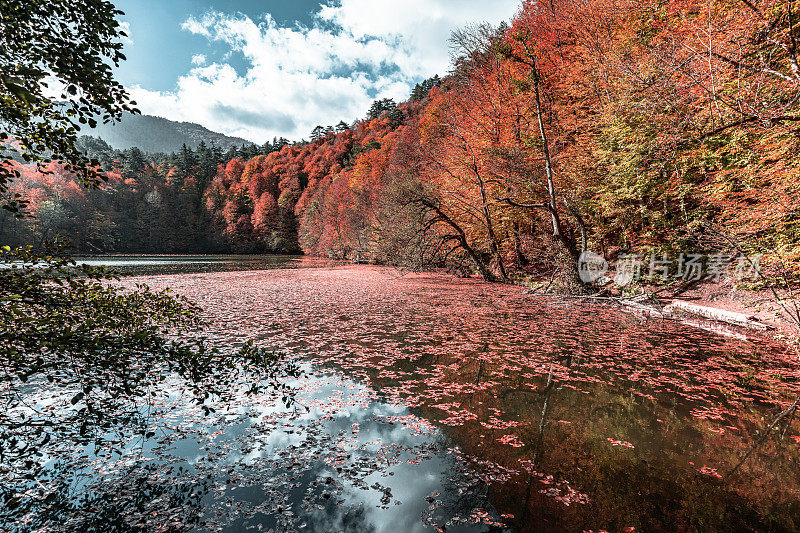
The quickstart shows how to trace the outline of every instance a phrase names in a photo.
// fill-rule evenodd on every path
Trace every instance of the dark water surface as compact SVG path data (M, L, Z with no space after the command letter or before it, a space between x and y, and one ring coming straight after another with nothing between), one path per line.
M153 275L178 274L256 270L265 270L279 268L297 268L327 265L330 261L316 259L299 256L275 255L205 255L187 256L175 255L153 256L121 255L110 255L106 256L95 256L79 257L75 259L79 265L84 264L97 267L102 266L110 268L123 275L136 275L140 276Z
M520 289L434 275L402 274L390 268L334 265L304 258L272 258L222 259L220 269L207 261L200 272L188 263L160 258L141 265L126 264L128 274L147 273L130 281L173 290L199 302L212 324L206 334L217 342L235 345L249 339L305 358L309 373L295 382L297 402L287 409L274 397L244 398L208 423L174 397L178 409L161 422L172 428L113 462L94 462L89 455L78 470L92 475L91 494L130 493L125 502L142 494L152 505L133 517L150 529L178 527L199 516L204 530L353 531L797 531L800 527L800 424L791 416L772 423L800 392L800 367L792 353L770 341L724 337L672 321L638 318L609 307L526 297ZM191 497L181 498L181 483L197 489ZM114 477L132 466L139 476Z

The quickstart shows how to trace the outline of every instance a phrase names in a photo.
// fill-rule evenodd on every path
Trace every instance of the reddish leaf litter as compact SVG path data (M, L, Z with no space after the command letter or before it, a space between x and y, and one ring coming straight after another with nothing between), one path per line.
M251 426L263 432L247 436L251 454L259 454L256 442L283 444L269 467L314 461L340 492L329 498L339 503L354 486L375 493L375 506L382 509L413 504L384 481L398 464L419 469L416 480L433 468L450 481L432 488L420 522L434 529L476 523L524 529L599 530L610 526L662 531L669 524L692 524L696 517L718 514L733 528L738 524L789 524L792 506L800 503L800 488L796 473L798 423L791 419L785 435L759 441L758 435L800 392L800 367L790 351L765 339L745 340L719 336L671 321L633 317L609 307L525 296L522 289L430 274L402 274L390 268L362 266L314 268L156 277L132 280L170 288L199 302L210 321L205 335L230 346L250 339L308 361L311 377L298 383L300 403L292 417L279 410ZM298 522L331 510L317 502L304 510L292 508ZM744 456L747 460L730 483L724 478ZM296 475L297 491L307 486L310 478Z

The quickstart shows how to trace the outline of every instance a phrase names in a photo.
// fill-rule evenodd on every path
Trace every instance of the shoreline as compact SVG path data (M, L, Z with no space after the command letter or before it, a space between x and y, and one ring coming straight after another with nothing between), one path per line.
M739 288L728 282L709 282L698 285L678 295L661 296L652 287L644 286L641 294L628 297L615 296L539 294L550 297L592 301L613 304L629 313L654 318L679 321L687 325L722 335L742 339L768 338L780 342L790 349L797 349L800 338L800 328L794 324L768 290L755 291Z
M511 282L529 294L558 299L573 299L615 304L627 312L657 318L678 320L688 325L726 336L739 337L767 337L778 341L790 348L796 348L800 339L800 331L785 314L769 290L754 291L736 287L733 283L705 281L676 296L661 296L662 287L643 285L641 294L627 297L611 294L606 295L602 288L598 293L586 295L576 295L540 292L526 284ZM325 259L314 255L262 254L228 254L173 255L169 254L110 254L91 256L79 256L78 259L120 258L125 259L141 258L218 257L275 257ZM370 265L393 269L398 267L380 263L340 260L336 262L355 265ZM433 268L405 272L422 272L447 276L452 275ZM126 272L120 272L123 277L137 276ZM469 276L479 280L480 276Z

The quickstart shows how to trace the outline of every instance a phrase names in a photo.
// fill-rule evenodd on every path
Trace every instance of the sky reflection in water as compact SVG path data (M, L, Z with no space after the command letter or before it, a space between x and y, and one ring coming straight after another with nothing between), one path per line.
M653 531L738 529L788 531L800 529L800 481L797 475L800 426L790 419L764 441L757 437L800 391L800 368L790 352L769 342L726 338L674 322L639 319L605 307L527 299L520 289L430 275L402 275L391 269L363 266L326 266L300 260L301 268L141 278L157 287L169 287L198 301L213 322L207 334L221 343L236 344L251 338L308 358L329 373L313 374L300 384L300 405L286 412L267 397L237 406L239 414L218 422L219 428L184 427L148 453L177 457L173 462L190 464L194 479L213 472L213 480L200 505L212 530L216 511L220 529L234 531L245 525L321 531L427 531L449 523L447 531L476 520L480 531L497 522L521 530Z
M430 530L433 521L443 524L455 518L448 531L480 530L457 521L472 521L471 512L485 500L485 486L466 469L457 465L446 440L436 428L410 414L407 409L375 401L370 389L334 374L303 378L296 383L300 392L292 409L276 408L272 401L240 411L244 418L228 425L208 443L201 446L192 438L182 439L172 453L189 461L200 472L207 470L204 464L209 455L221 454L213 467L216 472L218 488L204 500L208 508L221 513L216 522L222 531L238 531L247 526L260 525L265 528L335 531L413 532ZM457 498L441 497L442 490L460 494ZM229 478L235 482L220 490Z

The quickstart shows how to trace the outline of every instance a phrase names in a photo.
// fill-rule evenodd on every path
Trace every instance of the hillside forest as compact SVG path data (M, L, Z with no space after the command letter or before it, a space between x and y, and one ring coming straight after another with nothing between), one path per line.
M106 181L95 189L85 189L56 163L40 168L18 164L22 175L9 192L23 196L34 216L16 222L9 212L0 221L1 238L9 244L42 243L61 233L81 252L170 253L304 253L327 257L478 274L489 280L507 280L573 263L585 248L611 258L627 252L677 253L717 249L723 240L745 249L766 252L767 261L789 263L800 261L800 58L800 0L643 1L612 0L524 2L510 24L470 26L454 33L449 41L454 60L451 73L419 83L405 103L377 100L363 120L314 129L309 140L291 143L285 139L226 151L206 144L169 154L150 154L135 148L117 152L96 138L82 137L82 150L101 161Z

